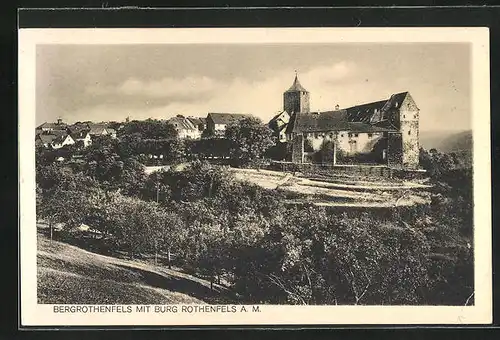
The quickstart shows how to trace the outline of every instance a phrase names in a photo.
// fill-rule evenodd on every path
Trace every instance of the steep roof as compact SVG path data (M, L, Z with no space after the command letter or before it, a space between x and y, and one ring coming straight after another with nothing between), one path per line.
M250 115L248 114L236 113L208 113L207 118L211 118L214 123L217 124L230 124L234 122L238 121L244 118L250 117Z
M70 134L83 132L84 131L89 131L90 129L89 125L85 123L76 123L67 127L67 131L71 133Z
M401 104L409 93L407 91L405 92L397 93L392 95L389 99L368 103L346 108L349 121L371 123L376 123L388 119L388 112L394 109L399 108Z
M89 123L88 126L89 130L90 128L89 134L93 135L96 134L103 134L104 130L106 129L106 125L102 124Z
M289 116L288 111L284 110L275 115L268 123L268 127L275 131L276 132L280 132L287 128L288 127L288 123L290 123L291 117L289 118L287 122L280 117L285 113ZM283 124L279 126L278 122L280 121L280 119Z
M51 144L56 137L58 137L55 135L43 134L39 134L35 137L43 143L46 144Z
M392 94L389 99L353 106L345 109L340 110L311 113L305 113L293 114L287 127L286 133L302 132L350 131L355 132L373 132L396 131L392 117L395 116L388 113L399 110L403 101L410 95L408 91Z
M353 122L348 119L348 112L345 110L329 111L316 113L300 114L295 114L288 127L286 133L299 132L317 132L340 131L365 132L375 132L394 131L396 130L372 125L362 122Z
M294 81L292 85L286 92L308 92L300 83L298 79L298 77L296 74Z
M169 119L168 122L173 125L176 129L189 130L196 130L197 128L190 120L184 117L182 117L177 116Z
M58 135L53 139L53 143L63 143L65 139L70 135L67 134L60 134Z
M74 139L72 140L85 139L88 133L88 131L86 130L81 130L79 131L78 131L70 133L70 136Z
M187 118L192 124L196 126L201 125L205 125L206 123L206 118L202 117L187 117Z
M65 129L67 125L67 124L63 122L59 123L48 122L44 122L35 129L39 129L45 128L58 129Z

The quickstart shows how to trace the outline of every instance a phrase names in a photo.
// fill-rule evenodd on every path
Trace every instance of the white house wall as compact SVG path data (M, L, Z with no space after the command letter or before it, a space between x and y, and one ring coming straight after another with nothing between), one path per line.
M331 141L337 138L337 145L336 143L337 150L342 150L348 154L363 153L368 153L372 151L376 143L383 138L383 132L371 133L357 133L345 131L340 131L338 132L332 132L304 133L306 139L310 141L314 150L315 151L319 151L324 141ZM355 151L351 148L352 142L356 142L356 147Z

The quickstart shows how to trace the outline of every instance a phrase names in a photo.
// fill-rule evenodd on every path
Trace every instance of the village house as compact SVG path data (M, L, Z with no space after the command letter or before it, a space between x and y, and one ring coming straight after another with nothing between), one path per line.
M53 134L43 133L37 133L35 136L35 145L38 146L42 146L46 148L52 147L51 146L53 141L57 136Z
M207 128L207 123L206 118L202 117L194 117L190 116L186 118L191 122L191 123L197 127L198 127L199 131L202 132Z
M392 167L413 169L419 166L419 109L409 92L403 92L391 95L388 99L342 109L336 106L335 110L322 112L311 112L309 106L309 93L300 83L296 75L293 86L283 94L284 110L270 121L269 125L280 138L280 141L292 142L292 163L307 163L312 162L312 156L319 151L328 143L333 146L332 159L333 164L337 164L339 155L352 158L355 162L384 164ZM287 124L286 116L290 116Z
M45 132L36 134L35 139L35 145L41 145L47 148L59 149L65 146L75 144L74 140L66 131L62 130L52 130Z
M192 119L187 118L182 115L178 115L173 117L168 120L168 123L174 127L178 134L178 138L183 139L197 139L201 138L201 134L202 132L199 128L199 126L193 123Z
M67 126L67 124L63 122L61 118L58 118L56 123L50 122L45 122L37 127L36 128L36 133L47 133L51 131L58 130L65 130Z
M104 124L92 123L88 123L88 132L90 135L90 137L101 136L109 136L112 138L116 138L116 131L113 129L108 127Z
M92 144L92 140L90 134L87 130L79 130L81 131L76 131L70 134L71 138L75 141L76 144L82 143L80 144L84 147L87 147Z
M279 142L286 142L287 140L286 133L286 129L288 124L290 120L290 114L285 110L284 110L275 115L270 121L268 125L275 133L275 137L277 137Z
M211 135L220 136L224 135L226 129L228 125L235 123L242 119L246 118L251 116L249 114L235 113L208 113L207 117L206 122L207 129Z

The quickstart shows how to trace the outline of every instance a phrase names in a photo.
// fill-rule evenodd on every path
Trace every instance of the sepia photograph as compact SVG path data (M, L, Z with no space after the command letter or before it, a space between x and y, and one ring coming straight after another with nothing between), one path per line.
M69 31L60 42L32 43L29 95L32 102L20 119L32 155L32 181L30 226L21 224L21 233L31 234L21 247L29 248L29 299L35 306L50 306L50 314L90 314L94 311L136 312L134 305L154 305L154 312L164 315L188 312L240 314L240 306L250 306L251 317L272 318L265 307L422 307L477 307L479 290L484 287L481 320L487 319L491 300L491 263L478 262L478 247L487 249L491 225L488 207L478 212L478 194L477 178L489 181L489 155L477 155L480 145L489 147L489 107L478 113L478 98L488 99L488 79L477 82L474 44L459 32L452 38L405 41L405 31L392 40L379 33L378 40L316 39L311 31L301 32L293 41L293 28L284 39L244 42L245 32L216 41L214 37L192 43L175 40L166 42L106 40L100 38L69 41L69 37L86 37ZM198 29L210 37L210 29ZM467 322L454 315L455 322Z

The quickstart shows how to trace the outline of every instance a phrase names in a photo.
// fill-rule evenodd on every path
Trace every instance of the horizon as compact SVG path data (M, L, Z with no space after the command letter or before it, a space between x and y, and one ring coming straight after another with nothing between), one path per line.
M332 110L337 104L342 108L388 99L391 94L408 91L415 100L421 111L420 131L441 131L444 125L450 131L471 130L471 93L470 45L463 43L401 43L383 44L379 43L351 44L336 44L208 45L41 45L37 46L36 125L61 119L68 123L90 120L95 122L104 121L124 122L128 116L131 120L168 119L177 115L204 117L210 112L247 112L259 118L265 123L283 109L283 93L291 86L297 70L300 83L310 92L311 112Z

